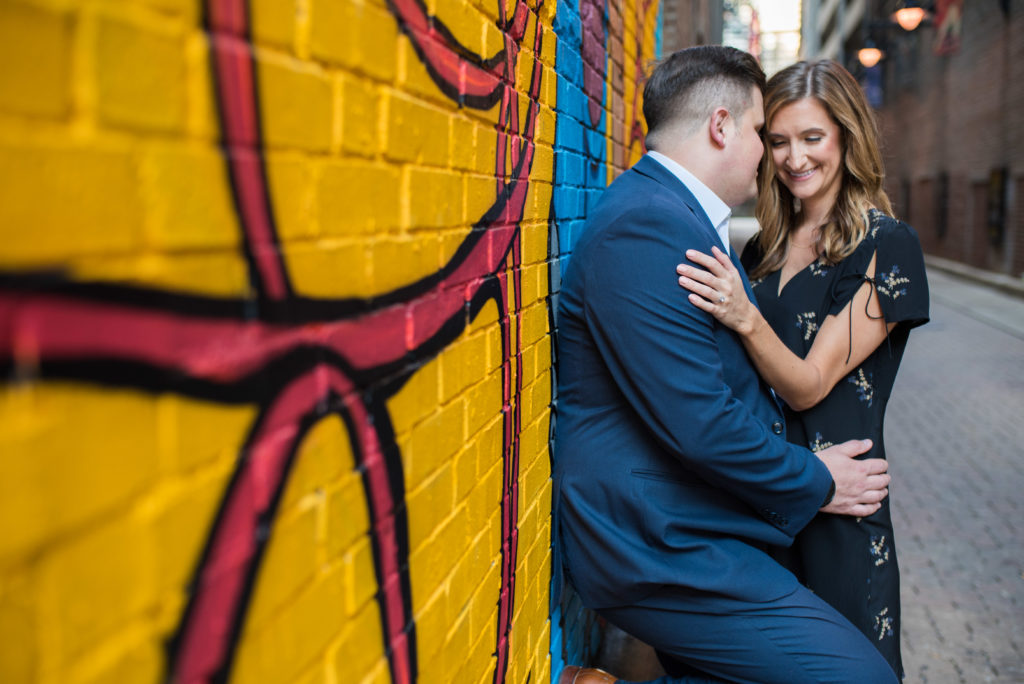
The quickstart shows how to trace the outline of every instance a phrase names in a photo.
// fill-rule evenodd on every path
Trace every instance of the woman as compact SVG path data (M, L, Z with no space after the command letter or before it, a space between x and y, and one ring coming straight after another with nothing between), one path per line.
M679 265L680 284L690 290L690 301L736 331L765 379L785 403L788 439L816 451L848 439L871 438L875 447L863 457L884 457L883 424L885 408L911 328L928 321L928 292L921 248L913 228L891 217L891 205L882 187L883 175L876 124L858 83L834 61L799 62L772 77L766 90L765 154L761 165L757 214L761 229L744 250L742 261L749 274L760 311L747 299L742 278L727 256L715 248L712 256L690 250L686 256L694 265ZM779 550L778 556L802 581L854 623L879 649L902 678L899 636L899 579L888 498L877 512L861 519L820 513L798 536L791 550Z

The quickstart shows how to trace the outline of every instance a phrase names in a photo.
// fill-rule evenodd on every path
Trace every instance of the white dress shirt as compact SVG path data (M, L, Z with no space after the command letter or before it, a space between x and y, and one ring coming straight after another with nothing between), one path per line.
M710 189L681 165L663 154L652 150L646 154L662 165L681 181L694 196L716 230L724 246L725 254L730 254L729 225L732 210Z

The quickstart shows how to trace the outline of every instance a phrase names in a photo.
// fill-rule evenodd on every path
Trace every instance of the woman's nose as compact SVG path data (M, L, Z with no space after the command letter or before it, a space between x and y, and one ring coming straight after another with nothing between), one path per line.
M800 170L804 163L806 155L801 144L790 145L788 159L787 161L790 168L796 170Z

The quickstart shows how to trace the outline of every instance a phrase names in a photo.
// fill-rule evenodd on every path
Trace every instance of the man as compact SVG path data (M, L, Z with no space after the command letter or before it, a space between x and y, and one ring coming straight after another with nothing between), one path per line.
M765 553L767 544L786 545L818 511L861 516L874 512L888 492L885 461L853 459L870 445L856 440L815 453L785 442L783 417L772 392L756 374L739 337L687 301L686 291L677 286L675 266L687 249L728 251L729 209L754 195L762 144L764 74L750 55L730 48L705 46L677 52L658 66L644 89L649 154L612 184L591 213L563 278L558 317L558 398L554 474L556 582L562 565L585 604L618 626L656 648L677 682L896 683L896 675L862 634ZM566 668L563 681L614 681L600 671Z

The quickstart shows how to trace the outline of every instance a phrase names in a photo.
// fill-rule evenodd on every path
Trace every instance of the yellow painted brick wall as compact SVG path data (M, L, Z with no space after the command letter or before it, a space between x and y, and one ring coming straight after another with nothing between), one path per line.
M570 233L601 186L643 152L637 135L639 65L655 55L657 2L616 2L603 17L608 43L595 53L576 5L532 0L0 0L0 624L0 682L236 682L546 682L556 675L574 639L550 613L550 422L554 374L549 312ZM583 93L598 102L602 118L586 120L573 102ZM573 125L602 142L583 151ZM584 87L584 61L600 75Z

